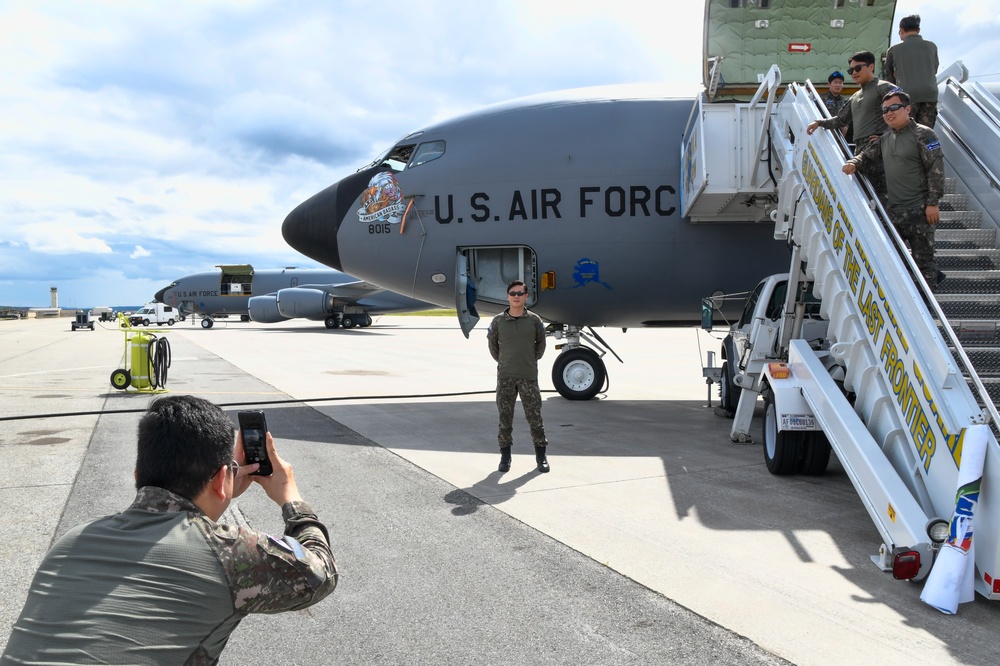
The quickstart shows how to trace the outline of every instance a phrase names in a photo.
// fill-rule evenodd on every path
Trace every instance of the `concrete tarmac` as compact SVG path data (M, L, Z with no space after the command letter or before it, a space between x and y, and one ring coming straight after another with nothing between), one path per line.
M851 484L835 460L824 477L774 477L766 472L760 446L729 443L729 422L709 410L700 359L720 342L696 329L599 331L626 363L607 357L611 388L601 399L577 403L543 392L552 473L538 474L521 410L515 416L515 458L510 473L497 473L495 366L488 353L482 323L467 341L449 317L382 317L372 328L330 332L312 322L265 325L220 322L209 331L185 322L165 331L174 352L167 385L171 392L200 395L235 411L252 402L264 409L282 455L293 463L302 492L328 524L344 577L334 595L305 612L247 618L233 635L223 663L644 664L897 663L994 664L992 642L1000 607L978 598L949 617L919 602L920 585L893 580L869 561L881 542ZM152 397L112 390L109 373L121 365L125 336L114 327L71 333L69 320L0 322L0 418L73 412L80 415L0 422L0 451L9 465L0 485L0 554L9 565L0 574L0 647L19 611L34 569L52 540L78 522L121 510L131 502L136 422ZM257 529L280 532L280 513L259 489L251 488L226 518L245 520ZM539 371L544 391L556 353L551 344Z

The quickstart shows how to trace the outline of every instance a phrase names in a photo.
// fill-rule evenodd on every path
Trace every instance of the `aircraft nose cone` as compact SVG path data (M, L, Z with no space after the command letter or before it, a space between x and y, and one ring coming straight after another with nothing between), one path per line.
M164 298L165 291L169 288L169 286L161 289L155 293L154 298L154 302L165 303Z
M342 217L338 210L338 188L341 183L336 183L316 194L302 203L287 215L282 226L282 236L291 247L308 257L338 270L342 270L337 235Z

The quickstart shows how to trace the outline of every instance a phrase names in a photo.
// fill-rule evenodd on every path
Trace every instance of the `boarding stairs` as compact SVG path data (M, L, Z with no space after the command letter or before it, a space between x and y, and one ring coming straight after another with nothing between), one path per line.
M958 121L946 100L941 106L941 125L955 133L942 141L946 157L978 164L976 172L948 159L950 191L941 203L945 214L936 238L941 270L948 274L936 295L930 291L864 178L841 173L849 151L839 133L820 130L809 136L805 126L827 112L811 82L787 84L779 101L780 72L773 66L751 102L721 105L699 100L682 142L682 207L695 223L728 222L741 206L744 214L756 205L775 224L775 238L787 242L792 254L788 294L794 294L793 279L811 283L813 295L821 300L820 316L829 322L826 347L813 348L803 340L790 340L775 356L786 355L794 371L816 378L801 391L884 540L874 562L888 570L893 554L909 548L923 553L919 580L927 575L936 547L930 543L926 526L935 519L951 520L954 509L963 434L969 426L985 423L992 425L975 522L976 591L1000 600L1000 447L997 443L996 391L1000 376L1000 340L996 224L982 209L991 187L978 152L1000 154L1000 136ZM733 132L732 127L743 128L724 161L737 165L727 173L718 156L705 153L705 138ZM748 423L761 385L743 386L733 428ZM964 136L975 136L970 155L960 155L953 147ZM968 105L960 84L954 81L956 104ZM792 322L795 298L788 298L785 319ZM728 200L725 188L738 190Z
M942 143L948 174L945 198L942 202L942 220L936 233L936 256L939 267L948 276L937 290L937 300L966 352L994 405L1000 405L1000 254L998 232L1000 221L1000 102L979 84L962 81L967 75L963 67L953 67L952 73L957 75L943 77L939 105L940 117L935 129Z

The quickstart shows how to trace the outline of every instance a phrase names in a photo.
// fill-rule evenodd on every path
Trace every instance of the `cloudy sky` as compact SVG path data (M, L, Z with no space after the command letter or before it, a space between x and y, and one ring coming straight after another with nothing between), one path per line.
M47 306L51 286L58 286L61 307L141 304L175 278L226 263L253 263L256 267L316 266L286 246L280 234L281 221L299 202L370 161L403 134L449 116L509 98L572 87L648 81L700 84L703 1L489 0L412 0L392 3L355 0L0 1L0 305ZM899 0L896 17L919 11L925 36L938 44L943 66L961 58L980 81L1000 81L1000 19L993 0L936 1Z

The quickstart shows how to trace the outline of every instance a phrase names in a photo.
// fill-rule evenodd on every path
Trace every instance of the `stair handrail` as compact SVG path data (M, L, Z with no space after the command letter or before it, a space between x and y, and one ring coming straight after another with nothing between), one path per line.
M994 173L990 167L983 162L972 148L954 129L951 123L947 119L939 115L937 120L948 133L990 181L993 186L1000 188L1000 178ZM951 87L957 88L959 95L976 116L985 123L995 125L1000 132L1000 125L990 112L985 110L980 100L968 94L963 85L954 78L949 78L945 84L946 88Z
M777 64L773 64L763 78L757 90L748 105L749 109L755 108L763 95L767 92L767 101L764 114L764 118L761 124L757 147L754 160L754 166L749 182L752 187L757 181L757 176L761 163L761 156L764 150L765 142L769 136L770 120L778 90L781 84L781 72Z

